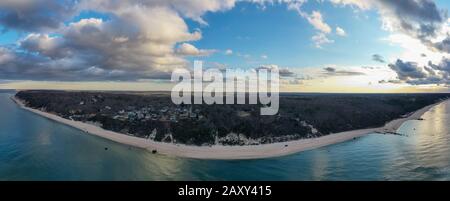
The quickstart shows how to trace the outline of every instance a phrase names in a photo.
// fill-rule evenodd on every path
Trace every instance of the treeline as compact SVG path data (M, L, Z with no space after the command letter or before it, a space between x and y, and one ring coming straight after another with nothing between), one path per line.
M105 129L145 138L151 138L157 141L173 142L197 145L210 145L216 143L216 139L225 137L231 133L241 134L249 139L259 139L260 143L270 143L280 141L314 137L350 130L383 126L387 122L412 112L443 99L450 98L449 94L281 94L280 99L280 109L278 115L270 116L259 116L261 105L175 105L171 102L169 93L130 93L96 92L36 91L20 91L15 96L26 101L29 107L45 110L63 117L76 120L98 122ZM179 108L197 112L204 118L193 118L179 119L175 122L167 120L163 121L159 119L131 120L124 121L114 118L117 114L140 109L143 108L152 108L156 114L161 108ZM232 141L227 144L242 144L242 141Z

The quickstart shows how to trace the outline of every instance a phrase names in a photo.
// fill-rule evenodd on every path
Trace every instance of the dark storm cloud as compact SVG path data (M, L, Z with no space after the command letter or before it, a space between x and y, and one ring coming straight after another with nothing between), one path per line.
M262 70L266 70L270 71L276 69L277 69L280 76L283 77L292 77L296 76L296 74L287 68L281 68L276 65L263 65L256 68L254 69L257 71Z
M433 22L441 22L443 19L438 8L437 7L434 1L430 0L394 0L396 1L388 0L378 0L384 5L392 8L394 12L399 16L403 16L403 18L408 19L418 19L422 21Z
M441 27L442 23L446 22L447 13L441 10L439 10L434 1L430 0L378 0L378 4L380 11L384 18L385 22L390 23L392 29L399 29L399 30L422 40L427 40L431 37L434 37Z
M379 1L386 11L385 21L391 24L392 28L400 31L420 40L424 45L429 47L432 49L436 49L442 52L450 53L450 37L448 36L443 40L439 42L432 42L432 39L437 37L439 32L446 26L448 15L447 11L438 9L434 1L430 0L398 0L394 1L388 0L379 0Z
M443 41L439 42L433 44L435 48L442 52L450 53L450 38L448 35Z
M51 0L6 0L0 2L0 24L6 29L14 29L24 31L40 31L48 29L56 29L75 12L75 0L57 0L59 1Z
M423 68L419 67L416 62L405 62L401 60L397 60L396 63L392 64L389 64L389 67L396 72L397 72L399 79L404 80L409 79L413 79L424 78L427 76L426 72L424 72Z
M281 68L283 69L279 69L279 75L283 77L292 77L296 75L295 73L286 68Z
M395 64L389 64L389 67L397 73L398 79L397 83L403 82L415 85L432 84L450 84L450 60L446 59L443 59L440 64L434 64L430 62L425 66L420 66L414 62L405 62L401 60L397 60ZM386 81L382 82L386 84Z
M383 23L383 27L390 31L401 32L429 43L429 39L435 36L441 29L447 20L447 11L439 9L433 0L333 0L332 2L336 4L352 5L362 9L374 8L378 10Z
M92 80L128 80L151 79L170 79L170 72L176 68L186 68L188 64L186 56L199 56L213 51L200 49L189 43L201 39L203 34L198 30L191 31L182 16L201 22L201 17L204 13L230 9L234 4L212 1L197 2L191 1L176 1L154 0L150 1L132 0L125 1L105 0L1 0L0 4L0 26L23 33L27 36L19 40L14 47L0 46L0 79L63 80L75 81ZM89 11L101 13L107 15L108 19L91 18L77 19L73 18L84 11ZM180 55L176 48L179 44L183 44L184 50Z
M356 6L362 9L373 8L377 8L383 23L383 28L389 31L402 33L419 40L432 51L438 51L446 53L450 53L450 38L449 33L444 33L448 28L447 20L448 16L447 10L439 9L434 1L430 0L361 0L359 1L335 0L336 3L349 4ZM398 80L383 80L379 83L408 83L416 85L423 84L443 84L448 86L449 80L448 63L445 57L440 64L434 65L430 63L424 66L418 66L417 63L398 60L393 64L389 64L390 68L398 74ZM436 38L444 38L442 41L436 42ZM381 61L377 57L373 57L374 60ZM421 57L428 57L422 53ZM447 34L446 38L443 34Z
M338 3L355 5L360 8L376 8L380 15L383 26L386 30L394 32L400 32L420 40L423 44L432 49L437 49L443 51L448 51L448 41L446 41L435 43L433 39L442 34L443 28L447 26L447 22L448 14L446 10L439 9L433 0L362 0L358 1L338 0L334 0Z
M0 48L0 79L17 80L32 80L43 81L47 80L58 81L99 81L104 80L127 81L142 79L170 79L170 74L165 72L157 71L126 71L118 69L108 69L96 66L87 67L93 60L82 58L65 58L55 59L21 51L17 51L12 49Z
M373 56L372 54L372 60L380 63L385 63L386 62L382 56L378 54L374 54Z
M434 39L437 38L442 31L446 26L448 16L447 11L438 9L434 1L430 0L398 0L394 1L388 0L378 0L381 14L385 14L383 18L385 23L389 24L394 31L399 31L420 40L423 44L433 50L438 50L442 52L450 53L450 36L440 42L430 42ZM448 85L449 81L449 64L448 60L444 58L440 64L435 65L430 62L426 65L420 67L417 63L400 60L388 65L398 75L398 80L379 81L382 83L408 83L413 85L436 84L441 84ZM420 57L427 57L423 53Z
M202 39L201 31L191 31L183 18L184 17L206 24L201 17L204 13L230 10L234 5L234 1L178 1L156 0L147 1L135 0L122 1L110 0L92 0L88 1L64 0L0 0L0 25L7 29L12 29L27 33L32 33L20 40L17 47L9 48L3 47L0 52L0 79L66 80L125 80L159 78L165 79L170 77L170 72L175 68L187 66L187 61L184 57L188 55L193 56L200 53L209 51L199 49L188 43ZM376 0L374 4L379 8L383 21L388 23L395 31L400 31L420 39L429 45L448 52L447 41L435 44L429 42L429 38L435 36L441 26L446 20L447 14L436 7L435 3L429 0ZM84 19L72 22L74 17L84 10L97 11L112 17L108 20L94 19ZM326 68L323 73L327 76L351 76L364 75L364 73ZM438 71L437 76L443 76L443 71L436 68L444 68L440 65L422 69L428 75ZM290 77L296 75L287 69L280 69L280 75ZM179 44L183 44L184 49L175 49Z
M399 80L381 80L377 83L382 84L390 83L393 84L399 84L403 82Z
M365 75L365 73L361 72L354 71L342 70L338 70L335 68L331 67L327 67L323 69L324 72L322 73L326 76L358 76Z

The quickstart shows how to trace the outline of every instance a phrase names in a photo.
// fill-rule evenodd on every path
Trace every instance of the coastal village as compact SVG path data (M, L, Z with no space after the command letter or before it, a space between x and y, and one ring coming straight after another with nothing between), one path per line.
M194 109L192 105L187 106L181 105L163 106L159 107L150 105L145 107L139 108L135 106L127 106L124 108L115 108L107 105L101 108L99 112L106 115L107 114L111 115L113 119L123 121L133 122L136 121L148 121L150 120L155 121L166 122L170 121L171 122L176 123L180 120L190 119L193 120L200 120L204 118L204 116L198 108ZM85 120L97 115L97 113L83 114L82 109L75 110L71 109L67 112L71 115L66 118L73 120ZM81 106L88 104L94 104L94 105L98 103L98 99L94 97L87 101L80 101L79 104Z
M29 107L54 114L69 120L84 122L114 132L161 142L203 146L209 146L218 144L227 145L251 145L264 144L314 138L341 132L361 129L381 127L393 119L402 118L423 107L449 97L445 94L434 94L425 96L421 94L393 95L353 95L331 94L327 95L313 94L285 94L280 97L280 110L277 115L265 116L259 115L260 106L247 104L223 105L178 105L171 103L170 94L161 92L153 93L85 92L50 91L21 91L15 96L23 101Z

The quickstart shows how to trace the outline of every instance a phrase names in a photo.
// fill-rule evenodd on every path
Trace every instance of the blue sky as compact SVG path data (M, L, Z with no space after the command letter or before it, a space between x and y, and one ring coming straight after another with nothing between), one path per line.
M447 14L450 3L444 0L391 1L345 0L307 1L293 10L296 1L278 3L225 0L199 1L151 1L142 4L137 1L118 2L110 0L81 1L73 4L71 0L44 0L40 5L31 0L27 8L15 3L0 3L0 54L0 78L14 84L0 86L4 88L15 87L14 83L59 82L85 83L100 82L135 82L139 80L166 79L174 67L189 67L194 60L204 60L208 67L225 66L229 68L243 68L250 69L265 65L270 65L295 72L296 76L287 79L291 84L294 79L304 86L289 86L300 91L312 85L337 84L342 91L385 89L430 89L430 85L435 85L432 89L448 90L449 81L447 67L448 54L444 48L448 25ZM429 26L432 33L421 33L422 26ZM321 44L317 44L317 35L328 41ZM349 79L359 84L345 88ZM323 86L309 89L328 91L327 87ZM381 57L385 62L374 61L374 55ZM345 36L338 34L337 27L345 31ZM399 23L407 24L411 27L401 27ZM306 75L313 79L302 80Z
M200 26L195 22L190 21L190 27L201 28L203 35L203 39L193 44L203 48L216 49L231 49L233 52L252 56L247 59L236 55L232 56L226 56L222 54L215 54L204 60L224 63L238 67L252 67L258 64L277 64L281 66L296 67L304 67L323 66L331 64L342 65L370 65L375 63L370 59L374 53L385 54L392 54L400 49L391 46L379 39L386 37L389 33L380 29L381 24L375 11L364 13L354 13L351 7L338 8L328 3L322 4L313 1L303 9L308 12L315 10L320 10L329 24L334 27L338 26L347 31L348 37L333 36L329 37L336 43L326 45L321 49L315 47L310 38L317 32L308 22L294 11L287 10L286 5L279 4L262 9L248 3L240 3L232 11L221 13L210 13L205 16L205 20L209 23L209 26ZM262 59L261 55L267 55L267 59Z

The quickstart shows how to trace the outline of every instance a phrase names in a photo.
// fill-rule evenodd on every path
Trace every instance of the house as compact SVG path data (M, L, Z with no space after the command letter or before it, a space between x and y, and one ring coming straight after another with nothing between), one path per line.
M173 115L170 117L170 121L175 122L177 122L177 119L175 115Z
M184 112L180 114L180 118L183 119L189 118L187 117L189 116L187 112Z

